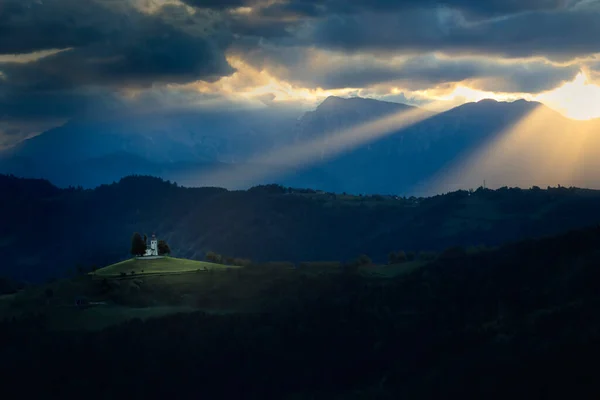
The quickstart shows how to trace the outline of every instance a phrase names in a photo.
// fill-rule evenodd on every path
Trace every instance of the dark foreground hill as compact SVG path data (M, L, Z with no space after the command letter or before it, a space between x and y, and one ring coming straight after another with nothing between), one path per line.
M353 196L318 193L309 190L292 192L279 186L258 187L247 191L228 191L216 188L185 188L150 177L130 177L111 185L104 185L92 190L58 189L47 182L2 176L0 180L0 207L3 213L0 223L0 275L33 281L62 276L79 265L87 269L111 264L129 257L130 239L133 232L155 233L170 244L174 257L203 260L207 251L258 261L345 261L366 253L377 263L385 263L390 251L439 251L451 246L493 246L509 241L554 234L600 221L600 191L560 188L522 190L512 189L462 191L421 199L386 196Z
M348 272L277 282L261 294L268 300L263 312L219 315L201 313L183 314L145 321L135 320L96 333L46 331L43 315L0 323L0 373L6 383L2 393L25 396L100 399L110 398L309 399L434 399L445 398L492 399L597 399L600 389L594 366L600 354L600 290L600 228L595 227L541 240L530 240L471 255L449 254L410 274L388 279L365 278ZM28 377L35 377L35 385L18 384Z

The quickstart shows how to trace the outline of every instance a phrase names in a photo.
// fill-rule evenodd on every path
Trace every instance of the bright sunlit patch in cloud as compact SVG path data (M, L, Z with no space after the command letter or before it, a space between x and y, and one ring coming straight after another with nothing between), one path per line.
M447 84L424 90L408 91L401 91L409 97L419 99L424 108L437 112L442 112L469 102L477 102L486 99L492 99L498 101L512 102L521 99L532 100L532 96L524 93L503 93L484 91L472 88L464 84ZM400 89L390 91L392 94L400 92Z
M0 63L25 63L34 62L46 57L54 55L62 52L71 50L71 48L66 48L64 49L52 49L46 50L23 54L0 54Z
M250 7L240 7L232 9L231 9L230 13L237 15L247 15L252 13L253 9Z
M324 90L320 88L311 89L298 87L284 80L278 79L267 71L254 68L236 56L229 55L227 59L231 66L235 68L236 72L230 76L224 77L213 83L200 81L187 85L204 94L218 94L232 99L245 100L249 102L258 102L266 95L273 95L273 103L299 102L312 106L330 96L345 96L357 90L350 88L335 90Z
M469 86L458 85L450 94L433 98L437 100L445 101L453 103L458 103L477 102L486 99L492 99L498 101L513 101L527 97L527 95L516 93L501 93L484 91L467 87Z
M590 83L586 74L582 71L576 77L574 81L566 83L562 86L554 90L541 94L535 98L560 112L569 118L581 120L587 120L595 118L600 118L600 86Z

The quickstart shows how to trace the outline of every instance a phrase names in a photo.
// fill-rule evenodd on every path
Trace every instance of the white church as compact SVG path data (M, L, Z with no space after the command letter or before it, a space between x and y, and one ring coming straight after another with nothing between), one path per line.
M158 240L155 234L154 233L150 239L150 241L149 246L147 243L147 247L145 252L144 257L154 256L158 256L159 255L158 250Z

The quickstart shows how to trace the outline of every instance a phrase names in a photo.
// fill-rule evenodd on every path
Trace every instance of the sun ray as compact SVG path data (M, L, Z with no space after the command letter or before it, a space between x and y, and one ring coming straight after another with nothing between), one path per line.
M484 179L490 188L509 186L529 187L534 186L595 186L590 179L589 170L598 167L600 136L600 131L595 130L593 126L580 121L569 120L547 107L540 105L519 121L476 150L464 160L458 160L456 164L444 171L422 186L424 193L437 193L482 186Z
M233 165L218 169L208 174L180 176L177 181L195 185L216 186L231 188L246 188L265 181L265 179L273 179L299 167L305 167L340 154L388 135L400 131L436 114L420 108L413 108L341 131L324 135L317 139L307 142L276 149L270 152L252 159L243 165Z

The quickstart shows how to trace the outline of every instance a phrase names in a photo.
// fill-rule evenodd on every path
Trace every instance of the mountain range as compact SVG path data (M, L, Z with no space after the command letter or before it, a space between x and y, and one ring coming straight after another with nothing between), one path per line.
M133 174L151 175L180 182L188 186L215 186L233 189L245 189L258 184L275 183L295 187L305 187L341 193L382 193L426 195L481 186L486 180L489 187L515 186L523 187L560 185L598 188L600 180L600 121L571 121L539 103L526 101L502 102L487 100L466 104L438 114L422 110L419 121L401 127L402 115L419 111L416 107L371 99L328 97L313 111L303 113L299 110L275 108L213 112L176 113L89 121L73 121L45 132L0 153L0 172L26 177L44 178L61 187L72 186L94 187ZM398 115L399 129L391 125L383 135L376 127L367 129L348 144L353 129L381 121Z

